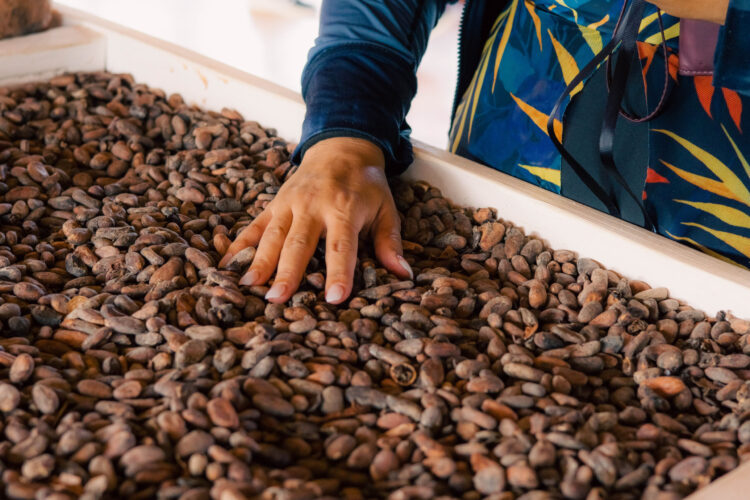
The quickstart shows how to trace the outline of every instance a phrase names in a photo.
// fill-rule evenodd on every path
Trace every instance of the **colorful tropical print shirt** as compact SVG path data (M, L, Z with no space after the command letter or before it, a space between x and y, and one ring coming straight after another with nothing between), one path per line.
M643 192L644 204L655 220L659 233L736 264L750 267L750 118L745 111L750 103L747 61L738 59L750 51L750 29L750 0L734 0L719 39L714 76L685 76L678 73L679 58L678 43L680 20L663 15L668 51L667 61L658 46L662 39L655 7L649 6L641 24L638 47L648 95L663 88L665 68L674 82L667 110L649 124L649 159ZM607 0L512 0L493 26L473 80L460 101L451 129L450 150L557 193L561 190L560 155L547 136L547 120L556 100L575 76L610 39L623 2ZM562 123L555 121L557 130L562 130ZM574 89L572 99L582 86Z

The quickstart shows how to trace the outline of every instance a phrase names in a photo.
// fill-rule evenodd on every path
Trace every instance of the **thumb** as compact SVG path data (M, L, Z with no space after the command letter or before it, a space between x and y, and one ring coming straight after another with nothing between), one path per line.
M394 206L392 205L381 210L373 226L372 233L374 242L375 252L377 258L385 268L402 279L413 279L413 271L403 256L402 244L400 232L400 220Z

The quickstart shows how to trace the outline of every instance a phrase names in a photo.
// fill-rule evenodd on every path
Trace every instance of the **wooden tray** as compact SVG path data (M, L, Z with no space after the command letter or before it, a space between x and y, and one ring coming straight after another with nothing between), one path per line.
M442 190L444 194L456 203L468 206L487 206L497 208L499 216L521 226L530 234L541 235L553 248L573 250L631 278L644 280L653 286L668 286L672 295L712 314L720 310L729 311L740 317L750 317L750 271L736 267L617 219L458 156L415 142L417 159L404 176L409 179L426 181ZM0 85L44 78L68 71L103 70L132 73L137 80L170 92L179 92L187 101L216 110L226 107L237 109L246 117L276 128L288 140L298 140L304 113L304 105L299 94L182 48L70 8L61 8L64 25L47 32L0 42ZM692 496L690 500L729 500L750 498L750 464L745 464Z

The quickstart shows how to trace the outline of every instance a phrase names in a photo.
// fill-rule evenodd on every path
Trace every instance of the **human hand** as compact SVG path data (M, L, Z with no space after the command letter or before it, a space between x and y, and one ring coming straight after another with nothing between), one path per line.
M681 18L702 20L720 24L724 24L729 4L729 0L646 0L655 5L666 13L673 16Z
M276 196L253 222L241 231L220 262L220 266L226 265L233 256L248 246L258 247L248 272L240 280L240 285L257 285L267 282L276 269L274 282L265 297L271 302L280 303L287 301L298 287L306 267L314 252L320 237L326 238L326 301L335 304L343 302L351 292L356 261L359 234L363 232L372 235L376 256L386 269L402 278L412 277L412 270L402 256L400 221L386 178L382 150L371 142L355 138L337 137L320 141L308 149L296 173L282 185Z

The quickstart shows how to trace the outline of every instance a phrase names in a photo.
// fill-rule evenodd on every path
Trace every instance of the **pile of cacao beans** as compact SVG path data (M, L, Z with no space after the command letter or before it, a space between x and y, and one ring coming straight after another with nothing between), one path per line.
M266 286L240 286L237 281L255 256L252 247L238 254L224 269L217 266L234 237L261 212L295 170L288 160L293 147L270 130L231 110L205 111L123 74L66 74L46 81L0 90L0 491L8 499L314 499L625 499L670 500L684 497L750 459L750 322L721 311L712 317L669 296L669 291L626 278L570 251L551 249L490 209L455 207L429 184L394 181L392 188L402 221L405 255L416 275L403 282L378 265L367 243L360 248L353 295L341 306L328 305L323 296L325 266L321 247L311 262L299 290L286 305L265 303Z

